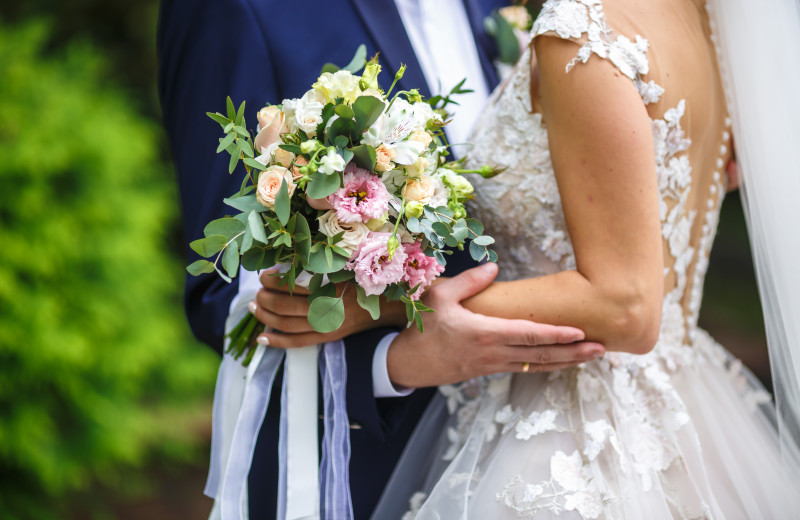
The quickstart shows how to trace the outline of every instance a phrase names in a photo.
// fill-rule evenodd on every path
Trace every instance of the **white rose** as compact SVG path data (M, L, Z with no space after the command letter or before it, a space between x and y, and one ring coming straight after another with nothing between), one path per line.
M359 84L359 78L348 71L340 70L334 73L323 73L313 85L313 89L324 97L325 102L329 103L334 102L338 98L343 98L345 102L351 104L361 92Z
M316 133L316 128L322 121L322 113L325 103L323 96L314 90L309 90L298 101L294 107L294 112L292 117L295 128L303 130L309 137L313 137Z
M335 210L329 210L318 218L320 231L327 236L332 237L339 233L344 232L340 241L335 244L352 255L358 248L363 241L369 235L370 230L364 223L360 222L343 223L339 221Z
M346 164L343 157L336 152L333 148L328 150L327 155L323 157L320 164L319 171L330 176L334 171L340 172L344 169Z

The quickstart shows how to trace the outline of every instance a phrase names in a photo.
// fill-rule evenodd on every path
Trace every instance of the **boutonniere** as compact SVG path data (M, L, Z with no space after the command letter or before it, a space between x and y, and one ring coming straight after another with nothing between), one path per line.
M513 5L494 10L491 15L483 19L486 32L495 39L498 51L498 56L494 63L502 80L510 73L511 69L520 57L528 41L534 18L538 13L540 6L536 3L531 4L523 0L522 5Z

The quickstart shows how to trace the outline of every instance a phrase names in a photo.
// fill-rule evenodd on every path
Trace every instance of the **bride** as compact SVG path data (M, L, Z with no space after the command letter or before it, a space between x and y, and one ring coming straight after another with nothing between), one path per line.
M443 388L441 401L433 403L398 468L373 518L398 518L410 507L404 518L482 519L523 518L790 518L800 510L800 459L790 433L796 432L797 389L791 356L777 327L791 323L791 314L768 319L773 362L779 382L780 423L789 434L781 444L770 397L741 364L697 325L703 282L726 183L723 167L731 157L734 129L746 183L756 187L767 182L747 176L748 168L758 169L769 145L758 141L763 132L779 133L777 128L747 128L746 91L737 90L748 75L736 64L744 61L755 75L763 55L733 56L737 39L729 22L718 35L702 0L548 0L533 28L531 44L508 81L495 92L473 134L472 161L506 166L504 173L490 180L475 179L478 203L473 209L496 240L501 280L464 304L476 313L578 327L609 351L603 358L557 372L489 377ZM760 278L766 309L787 309L781 280ZM765 278L773 274L773 240L754 237L757 265ZM770 223L751 210L751 232L757 233ZM426 459L422 454L432 431L440 438ZM751 193L756 210L768 207L755 187ZM391 348L388 365L396 383L403 385L401 368L393 372ZM450 416L443 428L434 416L446 406ZM766 69L763 82L780 82L780 78ZM781 4L796 19L795 0ZM718 66L717 50L729 60Z

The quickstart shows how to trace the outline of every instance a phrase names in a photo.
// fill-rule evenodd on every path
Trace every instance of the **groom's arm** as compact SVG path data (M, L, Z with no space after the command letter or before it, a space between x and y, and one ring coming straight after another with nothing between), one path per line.
M160 6L158 34L159 90L164 123L177 173L182 209L182 230L185 244L203 236L203 228L209 222L232 212L221 200L239 190L240 175L228 175L228 157L215 152L221 132L219 126L206 116L205 112L224 112L226 95L236 102L246 101L250 116L268 99L274 99L279 95L270 59L259 27L243 3L235 1L163 0ZM238 291L238 279L226 284L215 272L195 277L187 275L184 300L188 320L195 335L221 353L223 343L224 325L231 301ZM200 257L186 246L187 262L192 262Z

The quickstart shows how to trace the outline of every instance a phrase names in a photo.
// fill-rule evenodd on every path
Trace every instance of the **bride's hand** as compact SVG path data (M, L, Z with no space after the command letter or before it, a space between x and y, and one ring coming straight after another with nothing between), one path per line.
M348 282L337 284L337 296L344 294L345 320L340 328L330 333L319 333L312 328L307 319L310 304L307 297L310 292L297 286L292 294L286 285L279 287L279 278L273 275L278 271L271 269L261 273L260 278L263 287L258 291L255 301L250 303L250 310L260 322L269 327L268 331L258 337L259 343L279 348L293 348L333 341L366 330L384 326L404 325L406 323L405 306L400 302L381 299L381 314L379 320L373 320L369 313L358 305L356 288Z

